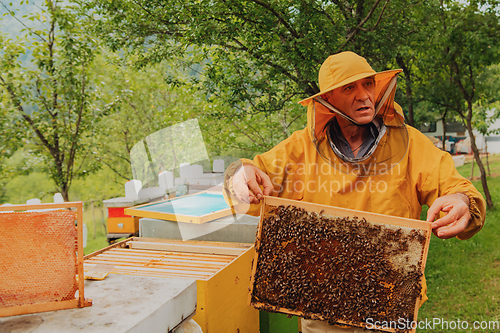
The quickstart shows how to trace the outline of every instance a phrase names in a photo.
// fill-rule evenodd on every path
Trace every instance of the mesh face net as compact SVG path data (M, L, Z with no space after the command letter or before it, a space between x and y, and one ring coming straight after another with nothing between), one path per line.
M342 154L333 146L329 137L329 123L333 116L331 111L320 103L314 102L311 103L313 110L312 120L314 124L313 133L313 141L318 152L323 159L337 170L344 174L362 177L367 177L386 173L398 165L405 156L408 150L409 138L407 128L401 115L396 111L400 107L395 105L394 100L396 88L396 76L388 77L381 76L375 78L376 82L376 114L374 122L378 124L380 134L375 143L371 148L366 155L362 157L350 158Z
M78 289L77 280L77 247L76 243L77 231L75 226L76 214L70 211L62 210L55 211L33 212L0 213L0 307L8 307L76 299L75 294Z
M271 311L279 311L285 309L308 319L321 319L335 325L359 327L365 327L368 319L381 322L397 321L401 318L410 322L415 321L416 307L420 299L423 255L427 238L427 230L374 223L359 219L334 217L307 211L293 206L272 206L268 213L264 216L260 243L257 249L258 257L251 297L255 307Z

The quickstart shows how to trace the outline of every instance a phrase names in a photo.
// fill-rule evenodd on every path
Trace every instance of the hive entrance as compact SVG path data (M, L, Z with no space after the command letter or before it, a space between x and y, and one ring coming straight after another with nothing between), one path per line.
M429 232L418 228L370 222L363 218L333 216L322 211L316 212L290 205L267 206L261 220L261 226L257 243L257 257L252 278L251 303L258 308L294 314L311 319L321 319L333 324L365 327L368 318L381 322L397 321L403 319L410 322L416 319L416 307L420 299L422 271L428 246Z

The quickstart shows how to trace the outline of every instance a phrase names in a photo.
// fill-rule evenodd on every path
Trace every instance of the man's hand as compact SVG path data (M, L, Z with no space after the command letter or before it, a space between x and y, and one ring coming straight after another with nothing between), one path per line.
M253 165L243 165L233 177L233 188L238 199L246 203L254 204L258 204L263 197L263 195L270 195L274 188L270 179L269 176L257 167ZM260 185L263 185L264 191L261 190Z
M459 193L454 194L449 194L435 200L434 202L427 212L427 221L432 223L433 232L438 238L446 239L454 237L464 231L470 222L471 216L469 210L469 199L465 194ZM445 216L433 222L435 218L441 211L447 213Z

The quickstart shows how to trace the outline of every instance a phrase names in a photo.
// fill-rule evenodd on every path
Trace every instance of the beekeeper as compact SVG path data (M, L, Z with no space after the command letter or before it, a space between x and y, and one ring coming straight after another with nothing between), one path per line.
M435 147L429 139L417 130L405 124L401 108L394 100L397 77L401 70L375 72L363 57L351 52L344 52L328 57L319 70L319 82L320 92L300 102L307 107L307 127L294 133L269 151L256 157L252 160L242 159L234 163L226 170L224 188L225 197L237 211L258 216L263 194L298 200L408 218L419 219L423 205L428 205L427 221L432 221L433 234L442 239L456 237L463 240L471 237L483 227L485 216L485 202L481 195L468 180L459 175L449 154ZM303 320L303 332L336 332L345 330L317 321ZM424 282L422 303L426 300Z

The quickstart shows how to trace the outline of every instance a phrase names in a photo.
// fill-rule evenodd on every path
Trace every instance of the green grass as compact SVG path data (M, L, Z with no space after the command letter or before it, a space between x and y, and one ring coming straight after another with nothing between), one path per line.
M494 201L498 205L487 211L485 227L471 239L464 241L456 239L442 240L432 236L426 269L426 274L429 300L422 306L419 312L419 320L442 318L447 321L466 320L472 326L473 321L500 321L500 205L500 177L488 177L488 185ZM490 166L492 174L500 172L500 156L493 156L494 162ZM457 330L446 329L436 326L434 330L419 330L419 332L452 332ZM459 168L459 172L466 176L468 169L470 177L470 164ZM482 191L481 183L474 180L474 184L478 190ZM467 331L474 331L471 326ZM475 330L479 332L492 330ZM477 168L475 174L479 175Z
M489 164L489 168L492 176L496 176L500 175L500 154L498 155L493 155L488 157ZM470 178L472 167L472 162L468 161L465 165L457 168L457 169L461 175L467 178ZM474 177L475 179L480 176L480 171L477 163L474 163ZM486 162L486 157L482 157L481 160L484 166L488 175L488 170Z
M86 204L84 207L83 218L83 222L87 228L87 243L84 249L84 255L87 255L107 246L108 246L105 227L102 222L103 220L103 213L104 215L104 221L106 220L106 216L105 212L102 207L94 207L93 217L90 205Z
M103 225L103 218L106 222L106 208L102 208L102 202L100 206L94 206L93 216L90 204L85 204L84 207L83 218L83 222L87 227L87 243L84 249L84 255L92 253L109 245L107 241L106 232L105 221ZM126 238L122 238L117 241L119 241Z

